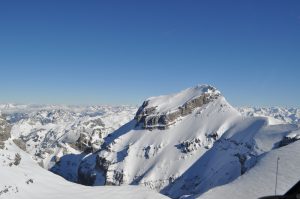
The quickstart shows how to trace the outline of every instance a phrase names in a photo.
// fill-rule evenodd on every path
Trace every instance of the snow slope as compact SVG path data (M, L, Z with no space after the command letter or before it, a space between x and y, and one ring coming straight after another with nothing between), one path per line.
M70 107L63 107L49 106L43 107L37 106L25 108L17 106L10 109L6 107L3 112L6 112L6 118L13 124L11 133L13 138L24 145L24 149L36 160L46 168L49 168L49 162L53 156L58 155L64 148L64 154L73 153L80 153L86 149L90 148L97 150L103 142L103 138L133 118L136 108L127 106L113 107L106 106L90 107L78 107L74 111L70 110ZM14 112L16 109L23 112Z
M113 133L106 140L106 150L102 150L99 155L100 159L108 164L106 170L106 183L111 184L141 184L165 193L164 189L182 175L204 154L213 146L214 142L233 126L240 117L239 112L229 105L223 96L214 88L210 86L204 85L185 90L177 94L155 98L150 98L148 105L158 107L155 114L159 115L166 112L172 112L177 106L181 106L185 104L187 100L193 99L204 94L217 93L218 97L213 99L207 103L195 108L190 114L178 117L175 123L164 130L154 129L150 130L141 128L134 119ZM208 91L211 89L215 90L212 92ZM158 106L159 102L163 105Z
M296 142L285 147L274 150L270 152L264 156L262 156L257 165L244 175L240 177L233 182L210 190L204 194L195 198L202 199L213 199L222 197L223 198L227 198L238 199L242 198L249 199L256 199L263 196L275 195L275 190L276 166L277 158L280 157L279 164L278 183L277 190L277 194L281 195L285 193L295 184L300 180L300 172L299 168L300 162L300 156L299 152L300 146L300 142Z
M148 199L157 198L168 198L164 196L142 187L135 186L113 187L105 186L107 187L89 187L69 182L62 178L38 166L30 157L30 156L17 147L11 140L6 142L6 149L0 151L0 174L1 178L0 183L0 198L10 199L8 198L25 199L38 199L42 198L47 199L68 199L97 198L110 198L114 199L127 198L133 199L150 198ZM21 159L19 165L9 164L14 162L16 154L20 155Z
M145 101L137 113L136 118L111 134L105 141L105 147L99 154L97 164L102 170L107 184L119 185L124 184L140 184L159 191L174 198L190 195L202 194L215 187L231 183L251 170L267 154L278 148L283 147L297 141L299 137L298 132L299 126L292 124L277 124L273 118L242 116L237 110L230 106L220 92L208 85L203 85L188 89L178 93L167 96L152 97ZM175 111L175 120L164 128L154 128L158 123L160 127L164 122L159 123L162 118L170 118ZM207 99L204 103L191 103L205 95ZM186 114L185 107L192 107Z
M41 166L58 174L73 182L78 182L78 177L77 170L82 158L86 156L90 152L98 150L103 142L105 137L118 128L133 118L137 108L132 106L90 106L86 107L68 106L59 106L49 105L45 106L39 105L2 105L1 108L2 113L12 126L11 135L12 133L12 139L17 145L30 154L33 159L38 162ZM62 163L59 167L56 163L60 162L64 155L64 160L68 157L77 157L68 160L66 164ZM56 165L55 169L51 168Z
M185 195L201 194L213 189L212 188L223 185L234 183L239 177L244 178L263 161L265 157L277 150L282 150L299 139L299 127L290 124L282 125L268 125L268 120L265 118L248 118L242 120L231 129L225 133L223 135L208 152L203 155L185 174L181 176L179 180L172 185L171 192L176 195L183 191L177 191L186 186ZM295 178L289 179L289 175L285 175L288 173L283 173L283 174L287 180L291 180L289 184L283 183L278 185L280 188L287 187L293 183ZM258 185L257 181L252 178L248 184L249 187L254 187ZM257 196L264 196L270 192L261 188L261 192L257 192ZM243 190L236 197L234 193L229 191L228 198L238 197L245 193ZM296 162L300 161L300 156L294 156ZM296 139L289 139L289 142L282 141L287 137ZM254 198L250 195L246 195L241 198ZM263 170L260 178L264 178L266 177ZM268 163L271 169L273 162L265 161ZM268 182L272 182L273 185L275 180L269 178ZM224 195L214 195L213 197L219 196L219 197ZM246 190L248 185L244 186ZM251 190L256 193L255 189ZM232 189L237 189L236 187Z

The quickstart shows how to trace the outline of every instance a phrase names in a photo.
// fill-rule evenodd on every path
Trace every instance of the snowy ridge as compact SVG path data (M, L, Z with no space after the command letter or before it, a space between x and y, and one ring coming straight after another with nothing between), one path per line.
M186 114L180 115L168 128L158 129L152 128L148 129L135 124L141 119L138 117L113 133L105 142L106 148L99 153L98 162L105 176L105 183L117 185L126 184L140 184L157 190L173 198L177 198L186 195L202 194L211 189L225 184L229 184L245 174L257 165L260 159L270 152L296 142L299 138L298 132L299 126L292 124L275 124L274 118L243 116L228 103L219 91L215 90L207 95L217 95L199 106L195 106ZM149 98L140 108L137 114L138 116L143 109L146 123L158 121L163 113L173 113L177 106L181 106L190 100L199 97L199 88L208 88L205 84L203 87L199 86L185 90L176 94L154 98ZM155 115L160 115L156 119Z
M270 118L273 118L273 121L277 121L277 123L287 123L300 124L300 108L287 108L277 107L265 108L245 107L240 107L242 108L237 108L243 115L253 117L258 116L262 116Z
M147 99L148 105L150 107L155 107L155 112L152 114L156 114L170 112L174 111L179 107L183 106L186 103L204 94L212 94L219 95L220 93L217 89L211 86L207 85L197 85L199 86L192 87L175 94L158 96L159 97L152 97Z
M1 106L5 108L2 112L8 121L12 124L12 128L11 132L13 140L17 145L27 152L42 166L48 169L53 165L53 161L58 161L63 156L69 154L79 154L86 150L99 150L104 138L110 133L121 126L134 117L136 107L126 106L117 106L119 107L104 106L76 107L74 110L69 107L53 106L31 105L28 107L23 105L17 106L9 106Z
M139 109L136 114L135 118L140 126L145 129L165 129L176 122L179 118L191 114L195 109L203 107L207 104L217 99L221 96L220 92L215 88L211 86L207 85L198 86L184 90L176 94L167 95L156 97L149 98L148 100L144 101L143 105Z
M300 140L299 109L269 108L235 108L230 105L220 91L209 85L198 85L174 94L148 98L139 108L126 106L114 107L107 106L79 107L63 107L55 108L51 106L43 107L9 105L1 106L3 115L10 124L12 131L11 141L28 152L34 159L46 168L70 181L92 186L101 185L141 185L157 191L173 198L224 198L258 198L272 193L272 178L274 166L274 161L279 155L284 161L289 161L293 164L281 170L279 187L280 193L284 193L300 176L297 168L300 158L295 152L300 150L298 140ZM3 132L7 132L10 127L4 124ZM258 190L250 193L248 187ZM236 191L241 189L242 193ZM7 138L7 135L0 138ZM260 183L255 179L260 179Z
M218 94L217 98L207 103L195 108L191 113L178 118L177 122L170 126L170 128L164 130L154 129L151 130L135 128L136 120L134 120L113 133L111 137L112 140L106 142L107 146L105 151L100 151L100 159L110 163L105 171L106 175L106 183L113 184L141 184L163 192L167 192L165 188L183 174L189 168L206 152L213 146L215 141L219 139L227 130L231 128L240 117L239 112L229 105L223 96L217 91L214 92ZM176 104L168 107L177 107L177 101L184 101L176 99L179 95L171 95L162 97L170 99L164 103L172 101ZM179 93L184 93L187 91L194 91L198 92L201 87L201 94L203 88L204 90L207 86L202 87L198 86ZM199 92L195 94L191 96L199 96ZM176 100L172 100L172 96L175 96ZM186 99L190 99L191 94L188 98L183 95ZM116 178L116 172L119 173ZM152 103L150 98L149 104ZM157 102L157 98L153 98ZM162 106L167 108L167 105ZM163 110L168 111L164 108Z

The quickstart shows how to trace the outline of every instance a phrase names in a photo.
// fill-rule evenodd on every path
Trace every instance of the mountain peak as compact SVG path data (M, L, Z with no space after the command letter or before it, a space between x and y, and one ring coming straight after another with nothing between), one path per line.
M164 129L175 121L178 117L183 116L190 114L193 110L206 104L218 98L222 94L214 87L209 85L203 84L205 85L198 85L194 87L186 89L177 93L168 95L163 95L161 96L148 98L139 109L137 113L135 118L142 127L150 129L157 128Z

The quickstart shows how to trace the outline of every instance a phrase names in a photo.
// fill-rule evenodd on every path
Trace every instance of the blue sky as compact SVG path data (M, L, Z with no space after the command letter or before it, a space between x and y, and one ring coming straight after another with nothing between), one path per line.
M2 0L0 4L0 102L74 104L139 104L147 97L175 92L202 83L212 84L222 92L231 104L238 106L246 105L261 106L300 106L300 0L255 0L251 1L179 0L166 1L158 0L149 1L143 0L129 1L101 0L97 1L59 0L19 0Z

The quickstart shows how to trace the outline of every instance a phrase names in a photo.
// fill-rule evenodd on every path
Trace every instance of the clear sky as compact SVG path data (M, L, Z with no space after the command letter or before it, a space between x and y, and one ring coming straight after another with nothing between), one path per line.
M238 106L244 105L263 106L293 106L300 107L300 0L254 0L248 1L234 0L148 0L118 0L35 0L0 0L0 102L72 104L139 104L147 97L171 93L202 83L214 85L222 92L231 104Z

